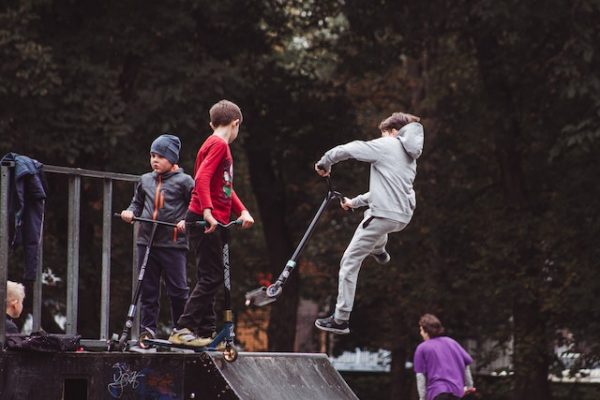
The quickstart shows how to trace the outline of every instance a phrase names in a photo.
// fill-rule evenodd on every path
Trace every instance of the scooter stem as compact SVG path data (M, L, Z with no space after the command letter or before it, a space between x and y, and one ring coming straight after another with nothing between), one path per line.
M300 255L303 251L308 241L311 237L321 216L332 200L336 199L343 198L342 194L332 189L330 180L328 176L327 180L328 186L328 191L326 196L312 220L307 230L303 236L299 244L291 257L286 264L284 269L276 281L275 286L283 286L294 268L295 268L297 262Z
M275 282L267 287L263 286L259 288L246 293L246 306L254 305L261 307L274 302L281 294L284 286L296 265L299 257L313 233L317 223L323 213L333 199L343 199L344 197L341 193L334 190L331 183L329 176L327 176L328 191L326 196L312 220L308 228L290 259L287 262L283 270Z

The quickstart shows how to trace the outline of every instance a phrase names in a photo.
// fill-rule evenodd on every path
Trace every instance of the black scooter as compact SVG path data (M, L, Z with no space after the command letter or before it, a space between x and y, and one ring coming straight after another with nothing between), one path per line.
M128 349L128 345L127 340L130 334L133 324L137 309L137 306L141 292L141 288L150 251L158 225L173 227L177 226L175 223L171 223L138 217L132 217L134 222L152 223L152 228L147 247L144 256L143 261L139 269L138 278L132 297L131 303L129 307L126 320L121 334L114 333L111 339L107 342L108 351L124 351ZM140 335L139 342L143 348L144 339L148 338L152 335L148 332L144 332ZM198 221L193 223L186 223L186 225L206 226L206 221ZM120 213L114 213L114 217L121 217Z
M287 262L283 270L276 281L267 287L263 286L248 292L244 295L246 299L245 306L252 306L263 307L276 301L283 291L283 287L290 275L293 271L301 254L314 231L317 223L323 213L330 203L335 199L343 199L344 197L341 193L333 189L331 179L327 177L328 190L326 195L317 212L313 218L308 228L290 259Z
M216 351L222 349L224 359L229 362L233 362L238 358L238 353L234 345L235 334L231 297L231 278L229 256L229 245L225 244L222 250L224 273L224 309L223 326L212 341L204 347L197 347L184 344L175 344L163 339L157 339L150 336L149 334L144 336L140 335L139 343L141 348L146 348L153 347L159 349L169 350L175 348L181 348L196 351L194 352ZM235 220L226 224L218 223L218 225L224 228L228 228L234 225L242 225L242 220ZM206 222L200 220L199 226L205 226Z

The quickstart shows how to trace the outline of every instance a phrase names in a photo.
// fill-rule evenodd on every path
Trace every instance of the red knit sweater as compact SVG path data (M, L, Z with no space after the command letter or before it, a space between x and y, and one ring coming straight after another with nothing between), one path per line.
M233 188L233 160L228 143L223 139L215 135L211 135L205 141L198 151L194 169L194 176L195 184L188 210L203 216L203 210L207 208L212 209L212 216L221 223L228 223L232 212L238 217L246 208L237 196Z

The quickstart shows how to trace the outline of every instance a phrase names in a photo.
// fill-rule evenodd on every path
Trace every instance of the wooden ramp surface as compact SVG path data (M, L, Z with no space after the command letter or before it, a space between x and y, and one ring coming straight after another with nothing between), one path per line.
M357 399L357 398L337 371L333 367L325 354L266 353L241 353L238 359L233 363L225 362L219 354L210 353L213 362L239 399L279 399L283 400L310 399Z
M0 400L40 399L75 400L119 399L143 400L150 399L250 400L269 399L285 400L314 399L341 400L357 398L324 354L274 353L241 353L234 363L225 362L221 353L214 352L200 353L151 352L147 353L117 352L40 353L4 351L0 353Z

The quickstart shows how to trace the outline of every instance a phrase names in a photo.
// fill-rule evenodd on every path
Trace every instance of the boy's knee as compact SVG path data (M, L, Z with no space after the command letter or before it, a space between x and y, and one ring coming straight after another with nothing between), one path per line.
M208 277L204 277L200 279L199 278L198 285L205 291L210 291L217 290L223 282L221 279L215 279Z
M182 291L177 291L173 293L169 294L169 298L170 297L172 301L179 301L179 302L183 301L183 302L187 301L187 300L189 296L189 291L187 290L180 290Z
M344 280L349 276L353 275L354 272L357 268L347 265L342 265L342 266L339 271L339 276L340 280Z

